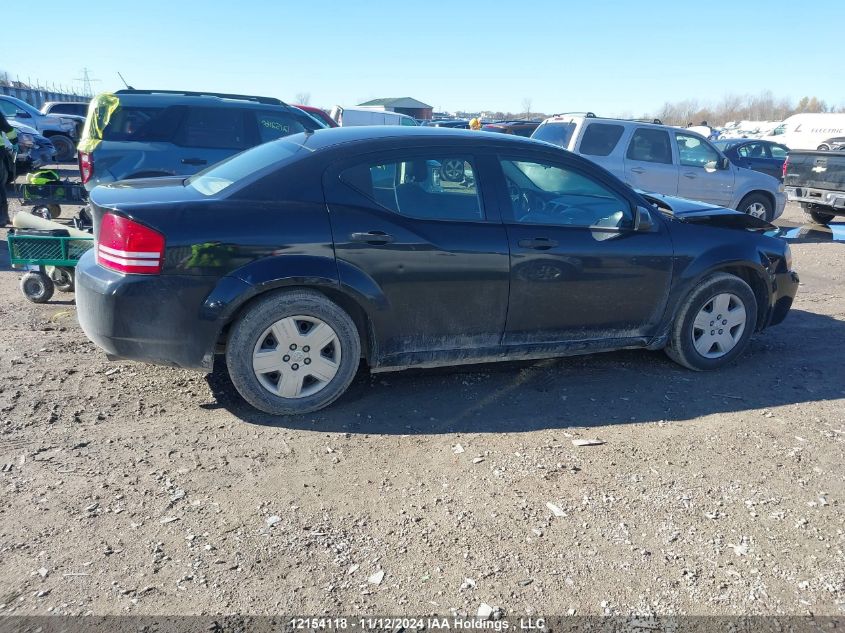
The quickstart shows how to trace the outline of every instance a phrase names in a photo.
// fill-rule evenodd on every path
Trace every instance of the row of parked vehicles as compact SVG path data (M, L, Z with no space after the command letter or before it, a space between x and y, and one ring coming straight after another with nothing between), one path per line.
M753 333L784 320L799 286L788 245L769 222L781 213L786 199L779 179L735 164L710 142L695 133L651 122L605 119L591 115L558 115L537 126L530 141L515 134L485 134L432 126L331 126L318 115L268 98L217 94L127 90L99 97L91 104L79 148L79 165L89 196L96 245L80 258L76 274L78 317L86 335L111 356L210 371L222 353L234 386L254 407L271 414L301 414L325 407L344 393L362 361L374 371L520 358L542 358L623 348L663 349L678 363L696 370L716 369L741 355Z

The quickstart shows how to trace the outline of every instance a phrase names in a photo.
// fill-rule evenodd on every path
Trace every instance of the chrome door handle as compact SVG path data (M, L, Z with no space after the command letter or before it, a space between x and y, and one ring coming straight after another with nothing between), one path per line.
M634 167L629 170L633 173L640 174L645 173L646 169L639 167Z
M688 178L690 179L694 179L698 176L693 172L684 172L683 175Z

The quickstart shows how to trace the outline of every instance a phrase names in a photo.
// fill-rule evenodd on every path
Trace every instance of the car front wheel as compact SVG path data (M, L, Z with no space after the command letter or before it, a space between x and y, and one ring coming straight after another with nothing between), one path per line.
M234 325L227 345L226 356L229 373L235 387L245 400L260 410L273 415L289 415L309 413L327 406L345 392L355 375L360 359L360 341L355 324L346 312L322 294L307 290L293 290L272 293L249 308Z
M755 328L758 307L754 293L747 283L733 274L717 273L706 278L693 289L683 302L677 314L666 351L668 356L685 367L699 371L716 369L732 361L746 349Z

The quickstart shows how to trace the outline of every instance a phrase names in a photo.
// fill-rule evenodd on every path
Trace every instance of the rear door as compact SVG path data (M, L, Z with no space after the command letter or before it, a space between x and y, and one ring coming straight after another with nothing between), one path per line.
M368 286L374 295L383 297L383 308L371 316L377 341L379 364L397 364L402 354L500 346L507 312L509 269L508 241L488 179L480 178L479 168L493 160L446 148L384 152L349 160L328 169L323 181L329 210L341 283L359 288ZM463 167L460 180L443 178L442 165L460 162Z
M507 229L511 255L511 282L505 344L549 344L628 339L653 335L656 324L665 310L671 280L673 251L669 234L658 217L649 231L634 231L635 206L627 191L597 170L589 170L579 163L527 154L499 156L505 188L501 190L504 221Z
M767 174L780 179L782 165L785 155L779 159L774 158L769 147L777 147L761 141L754 141L743 144L737 149L737 153L742 160L742 166Z
M632 188L669 195L678 194L678 167L673 158L673 145L667 130L647 127L639 127L634 130L628 143L624 163L624 179Z
M722 169L720 163L722 156L717 150L701 137L680 132L674 132L680 167L677 194L681 197L717 205L729 206L734 196L734 170L729 163L726 169Z

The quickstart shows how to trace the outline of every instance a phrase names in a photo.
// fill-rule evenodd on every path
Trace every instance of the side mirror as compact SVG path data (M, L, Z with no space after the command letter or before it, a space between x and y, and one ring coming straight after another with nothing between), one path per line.
M648 232L654 227L654 221L649 210L643 207L637 207L635 222L635 230L638 232Z
M721 170L725 170L729 169L730 163L729 159L726 157L721 157L719 161L718 168Z
M17 118L32 118L31 115L27 112L21 110L17 110L15 114L16 119Z

